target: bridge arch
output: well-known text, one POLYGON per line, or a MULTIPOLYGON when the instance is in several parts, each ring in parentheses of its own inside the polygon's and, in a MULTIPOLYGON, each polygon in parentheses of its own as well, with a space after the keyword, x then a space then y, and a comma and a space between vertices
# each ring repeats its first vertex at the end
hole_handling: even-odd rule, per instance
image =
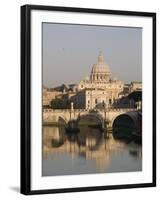
MULTIPOLYGON (((115 112, 111 118, 109 120, 110 123, 109 123, 112 128, 113 126, 114 121, 120 116, 123 115, 129 115, 130 117, 130 113, 134 112, 134 114, 137 112, 133 111, 126 111, 128 112, 124 111, 119 111, 121 112, 115 112)), ((131 113, 131 115, 132 115, 132 114, 131 113)), ((131 117, 132 119, 132 116, 131 117)))
POLYGON ((130 112, 121 114, 114 118, 113 123, 112 121, 112 126, 113 132, 117 132, 117 131, 121 132, 125 131, 124 132, 132 133, 130 132, 136 132, 140 130, 139 115, 137 112, 133 111, 134 112, 130 112))
POLYGON ((67 119, 63 116, 58 116, 58 120, 57 121, 64 124, 67 124, 67 119))
POLYGON ((133 125, 134 127, 135 125, 135 123, 132 117, 126 113, 122 114, 121 114, 114 118, 112 125, 114 127, 116 124, 124 122, 125 123, 129 123, 133 125))
POLYGON ((79 114, 79 116, 77 118, 77 123, 79 123, 81 119, 83 119, 87 117, 93 117, 98 120, 98 122, 102 125, 104 121, 103 117, 100 113, 96 112, 95 113, 90 112, 83 114, 79 114))

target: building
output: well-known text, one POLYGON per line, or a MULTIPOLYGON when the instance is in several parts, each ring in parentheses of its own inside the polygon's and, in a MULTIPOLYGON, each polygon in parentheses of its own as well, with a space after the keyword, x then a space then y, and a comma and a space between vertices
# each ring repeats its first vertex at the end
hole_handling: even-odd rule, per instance
POLYGON ((51 101, 56 98, 61 98, 62 94, 61 92, 53 90, 51 90, 48 88, 44 86, 43 87, 43 107, 50 107, 51 101))
POLYGON ((97 61, 92 67, 90 77, 85 79, 81 81, 80 82, 77 87, 77 93, 76 95, 72 97, 73 103, 74 101, 75 106, 79 108, 92 109, 96 107, 102 107, 111 105, 118 99, 120 94, 123 92, 123 88, 124 84, 123 81, 115 79, 112 78, 112 75, 109 67, 106 63, 103 55, 101 51, 100 53, 97 61))
POLYGON ((131 83, 129 89, 129 91, 130 93, 136 91, 142 91, 142 82, 134 81, 132 82, 131 83))
MULTIPOLYGON (((74 107, 77 108, 85 109, 100 108, 104 108, 109 105, 107 104, 109 103, 108 101, 109 97, 107 91, 103 89, 86 88, 85 89, 78 91, 76 95, 71 98, 71 99, 74 103, 74 107)), ((111 102, 111 99, 110 100, 111 102)))

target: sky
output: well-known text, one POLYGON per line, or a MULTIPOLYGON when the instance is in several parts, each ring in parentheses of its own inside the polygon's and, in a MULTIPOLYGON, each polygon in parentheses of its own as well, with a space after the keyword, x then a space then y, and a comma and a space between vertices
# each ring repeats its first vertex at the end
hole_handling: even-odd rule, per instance
POLYGON ((122 80, 126 83, 130 83, 132 81, 142 81, 142 29, 138 28, 102 26, 95 25, 95 26, 88 25, 66 24, 43 23, 42 28, 43 34, 42 38, 43 42, 42 52, 43 62, 43 85, 50 87, 54 87, 58 86, 62 84, 67 84, 78 83, 87 76, 90 76, 91 69, 94 63, 96 63, 99 52, 102 51, 106 62, 109 66, 112 73, 112 76, 120 80, 122 80))

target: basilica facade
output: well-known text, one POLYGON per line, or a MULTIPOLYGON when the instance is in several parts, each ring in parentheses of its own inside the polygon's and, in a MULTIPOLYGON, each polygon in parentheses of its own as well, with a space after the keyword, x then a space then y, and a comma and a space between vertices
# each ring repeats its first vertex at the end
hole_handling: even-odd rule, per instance
POLYGON ((97 63, 93 64, 89 78, 87 78, 81 81, 80 82, 77 86, 77 90, 76 95, 72 96, 72 100, 75 105, 79 108, 92 109, 97 107, 101 108, 103 107, 107 107, 113 104, 121 95, 123 91, 124 84, 123 81, 114 79, 112 76, 110 69, 108 65, 105 61, 105 60, 103 55, 101 51, 98 56, 97 63))

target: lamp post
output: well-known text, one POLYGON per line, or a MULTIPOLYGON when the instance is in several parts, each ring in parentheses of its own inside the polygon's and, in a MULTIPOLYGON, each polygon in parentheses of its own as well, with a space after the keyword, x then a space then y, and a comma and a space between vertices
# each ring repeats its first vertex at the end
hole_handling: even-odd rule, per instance
POLYGON ((103 121, 103 129, 107 128, 105 127, 106 119, 106 103, 103 103, 104 116, 103 121))

